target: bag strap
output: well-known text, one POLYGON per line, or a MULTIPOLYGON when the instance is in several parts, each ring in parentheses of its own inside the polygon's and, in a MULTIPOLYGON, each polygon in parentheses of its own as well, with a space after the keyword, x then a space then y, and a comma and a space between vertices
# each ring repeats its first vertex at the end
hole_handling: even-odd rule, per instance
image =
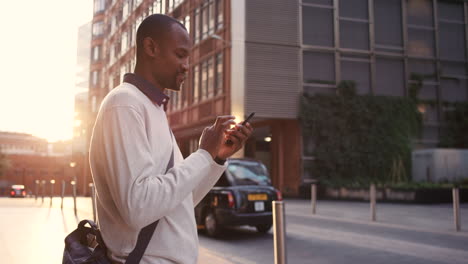
MULTIPOLYGON (((159 219, 153 223, 147 226, 140 230, 135 248, 129 255, 125 263, 126 264, 135 264, 139 263, 150 241, 159 222, 159 219)), ((173 167, 174 163, 174 157, 173 134, 171 128, 170 130, 172 150, 172 154, 166 169, 166 173, 173 167)))

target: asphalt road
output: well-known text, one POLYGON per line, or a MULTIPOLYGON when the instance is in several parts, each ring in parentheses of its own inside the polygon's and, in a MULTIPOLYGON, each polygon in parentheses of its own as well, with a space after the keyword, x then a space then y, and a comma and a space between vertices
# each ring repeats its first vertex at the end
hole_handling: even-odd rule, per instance
MULTIPOLYGON (((416 205, 378 204, 377 222, 373 223, 369 221, 369 207, 367 203, 318 201, 317 215, 311 215, 309 202, 302 200, 286 200, 287 248, 288 263, 309 263, 313 264, 346 263, 468 263, 468 204, 462 205, 462 232, 455 232, 453 225, 453 215, 450 204, 436 205, 416 205)), ((54 198, 52 208, 48 197, 42 203, 40 197, 37 201, 32 198, 20 199, 0 198, 0 215, 2 220, 0 230, 0 263, 61 263, 64 236, 75 228, 80 219, 92 217, 91 203, 89 198, 78 198, 78 217, 74 217, 72 197, 65 198, 64 211, 60 210, 60 198, 54 198)), ((200 254, 199 263, 235 264, 264 263, 274 263, 273 246, 273 233, 259 234, 251 227, 241 227, 227 230, 222 239, 213 239, 200 232, 200 254)))

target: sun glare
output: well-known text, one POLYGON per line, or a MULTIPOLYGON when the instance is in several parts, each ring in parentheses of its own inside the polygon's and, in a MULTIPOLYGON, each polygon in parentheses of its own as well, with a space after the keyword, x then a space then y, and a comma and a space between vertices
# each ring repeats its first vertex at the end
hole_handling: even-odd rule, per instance
POLYGON ((71 1, 53 0, 38 1, 34 0, 23 1, 8 1, 2 4, 0 12, 0 30, 2 34, 2 40, 0 44, 0 57, 2 61, 0 68, 2 75, 2 85, 0 89, 0 131, 18 132, 27 133, 52 141, 71 139, 73 131, 74 119, 74 99, 77 68, 76 64, 78 27, 92 20, 92 1, 75 0, 71 1))

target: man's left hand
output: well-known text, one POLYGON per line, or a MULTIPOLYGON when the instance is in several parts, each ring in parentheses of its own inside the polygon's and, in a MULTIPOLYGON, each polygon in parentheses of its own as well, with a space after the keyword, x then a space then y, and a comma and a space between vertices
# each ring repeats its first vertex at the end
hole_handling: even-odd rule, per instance
POLYGON ((239 150, 244 146, 247 139, 252 135, 253 129, 251 125, 247 122, 244 126, 239 122, 234 128, 226 130, 225 135, 226 140, 224 144, 219 149, 217 157, 220 159, 225 160, 231 156, 239 150), (226 143, 229 139, 233 144, 226 143))

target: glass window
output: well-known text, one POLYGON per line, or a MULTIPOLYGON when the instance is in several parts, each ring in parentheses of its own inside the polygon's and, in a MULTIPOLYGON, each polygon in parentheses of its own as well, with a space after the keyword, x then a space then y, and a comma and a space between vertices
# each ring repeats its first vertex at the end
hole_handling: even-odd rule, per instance
POLYGON ((454 102, 461 101, 459 102, 465 101, 468 99, 467 94, 467 84, 466 79, 448 78, 442 78, 441 81, 440 87, 442 100, 445 101, 454 102))
POLYGON ((330 53, 322 53, 307 51, 303 51, 303 83, 328 84, 335 84, 335 63, 334 54, 330 53))
POLYGON ((161 7, 161 0, 155 0, 153 3, 153 13, 163 13, 161 9, 162 5, 161 7))
POLYGON ((176 0, 168 0, 168 8, 169 12, 173 10, 174 9, 175 1, 176 0))
POLYGON ((342 48, 358 49, 363 50, 369 50, 369 28, 368 23, 344 20, 340 20, 340 44, 342 48))
POLYGON ((201 32, 200 31, 200 20, 201 18, 200 13, 200 9, 198 8, 196 8, 194 12, 194 18, 195 22, 194 29, 194 43, 198 43, 200 39, 201 32))
POLYGON ((192 98, 193 102, 197 102, 199 99, 199 91, 200 87, 199 82, 199 66, 195 66, 193 69, 193 83, 192 98))
POLYGON ((125 0, 123 4, 122 11, 122 20, 125 21, 129 15, 130 13, 129 7, 129 3, 128 0, 125 0))
POLYGON ((465 63, 463 62, 453 62, 441 61, 441 76, 446 77, 454 77, 452 76, 462 77, 467 76, 467 67, 465 63))
POLYGON ((128 47, 128 33, 126 31, 122 32, 121 48, 123 54, 124 53, 127 51, 128 47))
POLYGON ((93 47, 92 56, 93 61, 97 61, 100 60, 101 52, 101 45, 98 45, 93 47))
POLYGON ((166 12, 166 1, 165 0, 161 0, 161 10, 162 14, 165 14, 166 12))
POLYGON ((380 95, 401 96, 405 96, 404 86, 405 82, 404 69, 403 61, 399 60, 390 59, 384 58, 376 58, 376 87, 374 88, 375 94, 380 95))
POLYGON ((303 6, 302 11, 303 44, 310 45, 333 47, 334 45, 334 38, 333 9, 312 7, 308 6, 303 6))
POLYGON ((462 1, 444 0, 438 0, 438 13, 439 19, 449 20, 453 21, 464 22, 464 10, 463 3, 462 1))
POLYGON ((96 37, 102 35, 104 32, 104 23, 101 21, 94 23, 93 26, 93 37, 96 37))
POLYGON ((105 10, 105 0, 94 0, 94 12, 95 14, 101 12, 105 10))
POLYGON ((211 0, 209 3, 209 22, 208 35, 212 35, 214 33, 215 27, 215 18, 216 20, 215 6, 213 0, 211 0))
POLYGON ((222 94, 223 88, 223 55, 224 54, 220 53, 216 55, 216 94, 222 94))
POLYGON ((207 86, 208 94, 208 98, 213 97, 214 93, 214 57, 211 57, 208 61, 208 67, 207 65, 208 71, 208 88, 207 86))
POLYGON ((216 24, 216 30, 223 28, 223 12, 224 14, 223 0, 216 0, 217 19, 216 24))
POLYGON ((201 26, 202 28, 201 33, 202 31, 201 39, 203 39, 207 38, 209 29, 209 9, 207 4, 206 4, 202 7, 201 14, 201 20, 202 18, 201 26))
POLYGON ((208 94, 208 89, 207 91, 208 86, 208 82, 207 84, 208 78, 208 63, 207 61, 203 61, 201 65, 201 88, 201 98, 202 100, 207 98, 208 94))
MULTIPOLYGON (((374 4, 375 20, 375 43, 378 45, 387 45, 395 47, 403 47, 402 30, 402 21, 401 0, 375 0, 374 4)), ((383 49, 378 46, 376 48, 378 51, 383 49)))
POLYGON ((434 32, 435 31, 431 30, 412 28, 408 28, 408 54, 415 56, 428 57, 434 57, 435 51, 435 43, 434 32))
POLYGON ((340 0, 339 3, 339 12, 340 17, 353 18, 364 19, 368 19, 368 0, 340 0))
POLYGON ((369 59, 365 57, 342 57, 341 64, 341 80, 350 80, 356 82, 356 90, 358 94, 370 94, 370 66, 369 59))
POLYGON ((431 27, 435 26, 434 25, 433 18, 433 11, 432 0, 406 0, 407 6, 407 18, 408 16, 407 24, 431 27))
POLYGON ((464 61, 466 52, 465 39, 465 24, 450 23, 442 22, 442 20, 439 24, 439 32, 440 56, 442 59, 459 60, 464 61))
POLYGON ((426 60, 409 60, 408 65, 410 75, 415 74, 422 76, 424 80, 428 80, 435 81, 436 79, 436 68, 435 63, 434 61, 426 60))
POLYGON ((100 76, 100 72, 98 71, 92 71, 91 78, 91 82, 92 86, 97 86, 99 82, 100 76))

